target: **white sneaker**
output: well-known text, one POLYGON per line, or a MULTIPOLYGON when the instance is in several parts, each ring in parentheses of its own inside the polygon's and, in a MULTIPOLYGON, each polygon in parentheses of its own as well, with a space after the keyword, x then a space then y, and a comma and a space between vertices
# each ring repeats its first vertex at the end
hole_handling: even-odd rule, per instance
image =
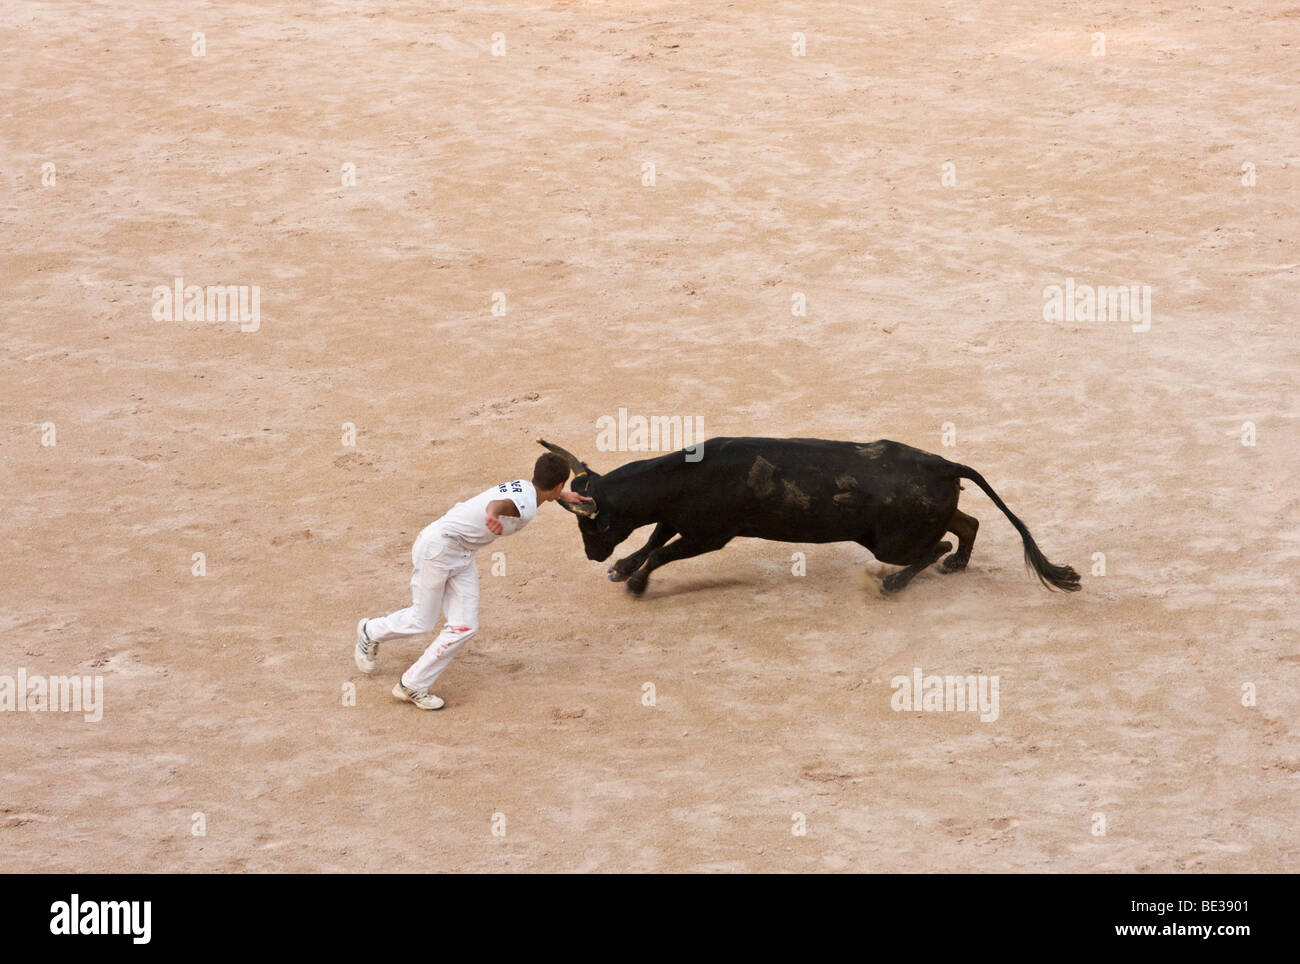
POLYGON ((399 700, 411 703, 423 710, 438 710, 444 706, 444 701, 435 695, 431 694, 426 690, 415 690, 406 686, 399 680, 392 691, 392 695, 399 700))
POLYGON ((370 673, 374 670, 379 650, 379 643, 370 640, 365 630, 367 619, 363 618, 357 623, 357 640, 354 652, 354 658, 357 666, 362 672, 370 673))

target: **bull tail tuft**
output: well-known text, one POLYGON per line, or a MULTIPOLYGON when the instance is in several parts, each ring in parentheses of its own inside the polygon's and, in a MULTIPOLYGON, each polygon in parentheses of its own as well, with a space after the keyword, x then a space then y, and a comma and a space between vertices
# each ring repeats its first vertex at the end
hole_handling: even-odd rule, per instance
POLYGON ((1068 566, 1059 566, 1050 562, 1039 549, 1026 526, 1015 516, 981 475, 969 466, 958 465, 958 477, 968 479, 977 484, 992 501, 1007 517, 1022 537, 1024 548, 1024 557, 1027 568, 1049 589, 1072 592, 1080 590, 1080 577, 1074 569, 1068 566))

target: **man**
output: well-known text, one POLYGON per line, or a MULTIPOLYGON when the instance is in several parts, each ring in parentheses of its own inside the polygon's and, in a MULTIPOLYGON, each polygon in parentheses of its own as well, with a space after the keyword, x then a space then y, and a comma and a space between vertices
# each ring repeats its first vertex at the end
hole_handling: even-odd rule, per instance
POLYGON ((380 642, 425 633, 434 627, 441 611, 446 617, 446 625, 417 661, 402 675, 392 691, 394 697, 424 710, 438 710, 445 702, 428 691, 460 649, 477 632, 479 588, 474 554, 499 536, 515 534, 533 519, 540 504, 556 500, 571 504, 593 501, 576 493, 562 491, 570 473, 567 462, 550 451, 538 457, 531 481, 518 480, 498 485, 456 506, 423 530, 413 544, 412 606, 384 617, 359 620, 354 657, 357 667, 367 674, 374 670, 380 642))

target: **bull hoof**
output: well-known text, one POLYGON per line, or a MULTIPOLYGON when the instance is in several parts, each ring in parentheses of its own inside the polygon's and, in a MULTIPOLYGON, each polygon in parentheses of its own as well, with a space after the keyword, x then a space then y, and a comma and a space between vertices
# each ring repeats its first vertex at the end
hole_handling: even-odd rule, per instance
POLYGON ((626 583, 626 587, 629 593, 638 596, 645 592, 648 582, 648 575, 642 572, 638 572, 627 578, 626 583))
POLYGON ((895 592, 907 585, 909 578, 899 578, 902 573, 894 573, 885 577, 882 581, 882 588, 885 592, 890 593, 895 592))
POLYGON ((611 582, 622 582, 628 580, 629 574, 621 573, 616 566, 613 566, 608 569, 608 577, 611 582))
POLYGON ((945 558, 938 568, 941 573, 946 574, 951 574, 965 570, 967 567, 968 560, 961 559, 957 553, 953 553, 945 558))

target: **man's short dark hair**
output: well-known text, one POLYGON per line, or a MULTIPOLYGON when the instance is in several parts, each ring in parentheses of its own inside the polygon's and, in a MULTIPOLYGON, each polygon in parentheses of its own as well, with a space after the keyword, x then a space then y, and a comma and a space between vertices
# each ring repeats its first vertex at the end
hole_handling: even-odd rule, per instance
POLYGON ((549 490, 566 482, 569 476, 569 467, 565 459, 553 453, 548 452, 539 456, 535 464, 532 481, 535 487, 540 490, 549 490))

